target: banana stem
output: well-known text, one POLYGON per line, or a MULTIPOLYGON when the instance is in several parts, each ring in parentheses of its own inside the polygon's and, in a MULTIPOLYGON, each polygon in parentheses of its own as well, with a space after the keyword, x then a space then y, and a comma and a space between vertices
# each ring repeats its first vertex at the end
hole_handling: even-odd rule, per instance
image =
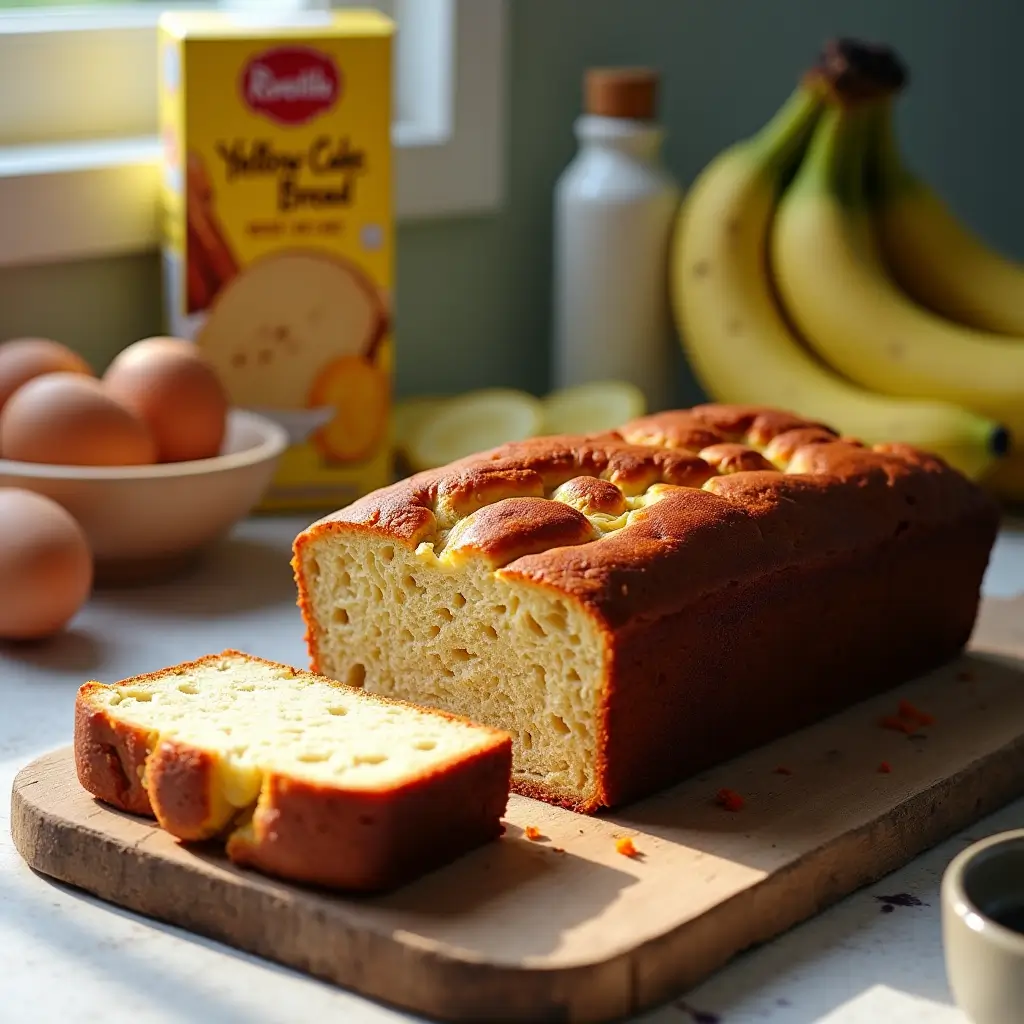
POLYGON ((870 108, 866 105, 851 107, 833 103, 823 112, 792 188, 826 192, 848 205, 858 205, 864 201, 865 144, 870 108))
POLYGON ((808 82, 799 86, 766 125, 750 139, 747 145, 757 159, 773 173, 782 176, 792 169, 804 151, 824 107, 824 97, 820 89, 808 82))
POLYGON ((894 129, 894 101, 892 97, 885 97, 872 106, 869 116, 867 152, 867 171, 865 178, 870 199, 880 204, 885 203, 914 183, 913 177, 902 162, 894 129))

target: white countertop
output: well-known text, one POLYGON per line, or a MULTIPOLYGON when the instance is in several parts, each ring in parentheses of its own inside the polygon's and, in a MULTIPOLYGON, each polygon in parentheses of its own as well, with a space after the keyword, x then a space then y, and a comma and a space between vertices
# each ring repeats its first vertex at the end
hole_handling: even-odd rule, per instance
MULTIPOLYGON (((35 756, 70 742, 74 692, 87 677, 111 681, 228 647, 303 666, 306 659, 289 564, 290 542, 307 520, 292 518, 247 520, 204 566, 188 577, 159 587, 96 594, 64 635, 41 646, 0 649, 0 865, 0 1021, 156 1024, 160 1022, 275 1024, 336 1020, 354 1024, 383 1024, 412 1018, 293 972, 109 906, 33 874, 16 854, 9 835, 9 792, 15 773, 35 756)), ((1024 799, 1008 807, 796 929, 737 960, 681 1001, 638 1018, 646 1024, 761 1024, 808 1024, 964 1024, 966 1018, 951 1006, 942 959, 938 892, 941 873, 953 855, 972 839, 1024 824, 1024 799), (925 904, 882 913, 876 894, 913 893, 925 904)), ((986 581, 986 593, 1008 597, 1024 589, 1024 524, 1017 522, 1003 530, 986 581)))

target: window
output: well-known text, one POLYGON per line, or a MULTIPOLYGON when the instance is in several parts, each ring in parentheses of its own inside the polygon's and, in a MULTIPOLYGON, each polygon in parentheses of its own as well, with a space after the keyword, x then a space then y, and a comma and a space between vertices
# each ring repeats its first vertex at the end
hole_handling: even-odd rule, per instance
MULTIPOLYGON (((0 0, 0 127, 0 266, 145 250, 156 243, 159 146, 156 137, 156 19, 161 8, 198 5, 195 1, 142 3, 119 0, 0 0)), ((502 86, 505 0, 364 0, 363 4, 384 10, 397 20, 393 138, 396 146, 395 209, 400 220, 493 210, 501 197, 502 86)), ((327 6, 326 0, 249 0, 247 7, 327 6)), ((222 0, 222 6, 240 6, 238 0, 222 0)), ((332 6, 360 6, 351 0, 332 6)))

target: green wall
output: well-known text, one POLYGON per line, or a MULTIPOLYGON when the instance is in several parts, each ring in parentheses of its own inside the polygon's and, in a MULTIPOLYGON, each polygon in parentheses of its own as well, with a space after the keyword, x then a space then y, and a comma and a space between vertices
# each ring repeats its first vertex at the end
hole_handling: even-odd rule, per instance
MULTIPOLYGON (((499 382, 540 391, 546 386, 551 267, 550 208, 554 181, 574 150, 571 123, 578 112, 581 73, 590 64, 651 64, 664 70, 662 117, 669 130, 666 161, 685 184, 721 148, 758 127, 784 98, 826 37, 844 32, 887 41, 901 50, 911 69, 911 88, 902 103, 901 124, 907 152, 959 212, 993 242, 1024 258, 1024 210, 1018 182, 1024 171, 1024 149, 1017 126, 1024 123, 1024 92, 1016 70, 1024 27, 1024 4, 1008 0, 760 0, 510 0, 507 202, 496 215, 401 226, 399 233, 398 292, 398 390, 445 391, 499 382)), ((156 256, 148 255, 0 272, 0 337, 35 332, 70 340, 100 364, 130 340, 159 330, 159 276, 156 256)), ((679 359, 677 398, 681 403, 700 394, 679 359)))

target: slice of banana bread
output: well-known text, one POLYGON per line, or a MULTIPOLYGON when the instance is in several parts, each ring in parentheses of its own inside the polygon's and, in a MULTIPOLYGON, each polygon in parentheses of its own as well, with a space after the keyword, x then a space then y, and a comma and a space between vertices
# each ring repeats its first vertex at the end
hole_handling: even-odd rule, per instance
POLYGON ((341 680, 498 726, 514 736, 514 789, 584 811, 620 804, 809 723, 950 659, 967 642, 975 620, 981 583, 997 530, 998 508, 985 492, 931 455, 900 445, 863 446, 823 426, 777 410, 709 405, 642 418, 599 438, 548 437, 504 446, 380 490, 305 529, 296 539, 293 561, 313 668, 341 680))
POLYGON ((506 734, 438 712, 417 708, 288 667, 231 650, 112 685, 90 682, 81 686, 76 704, 75 753, 79 780, 95 797, 129 812, 154 816, 169 833, 189 842, 225 836, 230 859, 287 879, 355 890, 385 890, 438 866, 499 835, 510 787, 511 741, 506 734))

